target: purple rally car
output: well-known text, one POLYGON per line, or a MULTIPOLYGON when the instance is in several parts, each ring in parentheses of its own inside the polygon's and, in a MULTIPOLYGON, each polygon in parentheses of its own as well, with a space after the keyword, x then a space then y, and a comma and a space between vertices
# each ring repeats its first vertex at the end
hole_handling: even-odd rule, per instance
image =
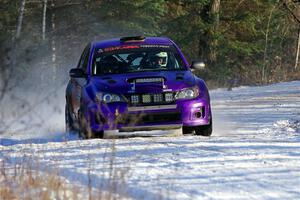
POLYGON ((209 93, 204 81, 193 74, 192 70, 204 68, 204 64, 200 62, 194 62, 190 66, 175 43, 168 38, 156 37, 138 37, 127 37, 91 43, 87 45, 82 54, 77 67, 70 70, 70 79, 66 91, 66 128, 70 131, 78 131, 84 138, 102 137, 104 132, 108 130, 129 131, 174 129, 182 127, 183 134, 195 133, 197 135, 210 136, 212 132, 212 118, 209 93))

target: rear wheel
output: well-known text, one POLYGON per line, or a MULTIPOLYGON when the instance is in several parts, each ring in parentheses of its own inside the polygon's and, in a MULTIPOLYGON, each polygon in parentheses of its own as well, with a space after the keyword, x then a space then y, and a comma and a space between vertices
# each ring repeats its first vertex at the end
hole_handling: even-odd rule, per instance
POLYGON ((74 123, 69 110, 68 106, 66 104, 65 109, 65 122, 66 132, 72 132, 77 130, 74 128, 74 123))

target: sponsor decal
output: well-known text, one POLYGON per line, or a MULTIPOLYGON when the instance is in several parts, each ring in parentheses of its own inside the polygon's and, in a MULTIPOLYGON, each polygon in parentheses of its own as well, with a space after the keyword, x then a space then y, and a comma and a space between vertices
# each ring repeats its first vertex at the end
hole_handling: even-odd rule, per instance
POLYGON ((150 44, 148 45, 140 45, 141 48, 170 48, 170 46, 168 45, 160 45, 150 44))
POLYGON ((146 48, 170 48, 170 46, 166 45, 159 45, 153 44, 155 45, 150 44, 148 45, 133 45, 117 46, 109 47, 101 49, 98 50, 98 53, 100 53, 114 51, 127 49, 131 49, 146 48))
POLYGON ((129 49, 133 49, 140 48, 139 45, 127 45, 125 46, 120 46, 108 47, 103 49, 99 49, 98 52, 98 53, 107 52, 119 50, 129 49))
POLYGON ((135 84, 136 83, 132 83, 131 86, 131 91, 135 91, 135 87, 136 89, 135 84))

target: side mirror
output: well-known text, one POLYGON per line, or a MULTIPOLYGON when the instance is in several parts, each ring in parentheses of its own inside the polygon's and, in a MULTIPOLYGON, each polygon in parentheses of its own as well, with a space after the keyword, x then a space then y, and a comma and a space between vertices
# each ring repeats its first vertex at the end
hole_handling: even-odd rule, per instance
POLYGON ((206 67, 205 63, 201 61, 193 61, 190 68, 193 70, 204 70, 206 67))
POLYGON ((81 69, 79 68, 74 68, 70 70, 69 73, 70 77, 73 78, 85 78, 86 76, 85 72, 81 69))

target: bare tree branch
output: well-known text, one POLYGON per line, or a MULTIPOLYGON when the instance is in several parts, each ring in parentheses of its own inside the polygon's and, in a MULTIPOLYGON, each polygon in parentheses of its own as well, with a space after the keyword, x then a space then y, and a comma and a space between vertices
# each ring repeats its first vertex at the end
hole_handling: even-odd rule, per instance
POLYGON ((20 37, 23 20, 23 17, 25 8, 26 0, 22 0, 20 7, 20 13, 19 15, 17 28, 16 35, 17 40, 19 37, 20 37))
POLYGON ((46 25, 46 18, 47 4, 47 0, 44 0, 43 3, 43 14, 42 29, 42 39, 45 40, 46 25))
MULTIPOLYGON (((291 13, 295 20, 300 24, 300 16, 299 18, 291 8, 290 10, 289 3, 290 2, 292 1, 287 0, 283 0, 283 4, 287 10, 291 13)), ((294 1, 295 3, 299 3, 299 1, 297 2, 298 1, 294 1)), ((298 7, 297 9, 299 10, 298 7)))

